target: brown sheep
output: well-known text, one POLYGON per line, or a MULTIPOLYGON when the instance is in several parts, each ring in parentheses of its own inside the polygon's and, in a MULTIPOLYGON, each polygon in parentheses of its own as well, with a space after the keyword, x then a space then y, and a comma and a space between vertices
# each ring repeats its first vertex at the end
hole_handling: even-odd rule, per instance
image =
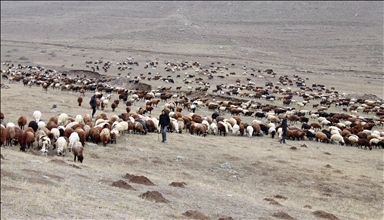
POLYGON ((89 132, 89 135, 94 143, 99 144, 97 143, 101 142, 100 133, 102 129, 101 127, 92 127, 89 132))
POLYGON ((5 146, 12 146, 12 141, 15 136, 15 131, 14 126, 9 126, 5 128, 6 137, 6 141, 5 146))
POLYGON ((134 132, 135 134, 137 130, 140 134, 145 134, 147 133, 144 129, 143 125, 139 122, 135 122, 134 125, 134 132))
POLYGON ((101 142, 102 142, 105 147, 106 145, 106 144, 110 142, 110 137, 111 139, 110 133, 110 129, 106 128, 103 128, 100 133, 101 142))
POLYGON ((88 122, 92 122, 92 118, 90 114, 87 114, 83 116, 83 120, 86 125, 87 123, 88 122))
POLYGON ((192 116, 192 120, 197 123, 200 123, 204 120, 203 119, 200 115, 194 114, 192 116))
POLYGON ((113 103, 111 104, 112 112, 116 111, 115 110, 116 107, 117 109, 117 104, 116 103, 113 103))
POLYGON ((251 125, 254 130, 253 131, 253 136, 258 135, 262 134, 261 133, 261 129, 259 124, 257 123, 252 123, 251 125))
POLYGON ((74 160, 76 163, 76 157, 77 159, 80 163, 82 163, 84 158, 83 154, 84 148, 81 143, 81 142, 76 141, 73 145, 72 150, 72 152, 74 156, 74 160))
POLYGON ((24 126, 28 123, 27 122, 26 116, 20 116, 18 119, 18 125, 20 128, 20 129, 24 130, 24 126))
POLYGON ((26 147, 30 148, 35 140, 34 135, 33 133, 29 131, 21 130, 21 131, 18 137, 18 141, 20 145, 20 151, 26 152, 26 147))
POLYGON ((2 126, 0 126, 1 128, 1 132, 0 143, 0 147, 4 145, 6 141, 6 132, 4 127, 2 126))
POLYGON ((80 95, 80 97, 78 97, 77 102, 78 102, 78 106, 82 106, 81 105, 83 101, 83 99, 80 95))
POLYGON ((76 132, 78 133, 80 139, 80 143, 81 142, 83 146, 85 146, 86 136, 86 132, 81 128, 76 128, 75 131, 76 132))
POLYGON ((49 121, 53 121, 57 126, 58 123, 58 117, 56 116, 52 116, 49 120, 49 121))
POLYGON ((357 145, 359 149, 361 147, 363 150, 363 145, 365 150, 367 147, 371 150, 372 150, 372 147, 370 143, 367 139, 361 138, 360 137, 356 143, 356 145, 357 145))
POLYGON ((53 121, 48 121, 47 125, 46 126, 47 129, 51 130, 52 128, 56 128, 59 126, 53 121))
POLYGON ((73 131, 74 133, 74 129, 70 128, 65 128, 64 132, 64 136, 68 138, 70 137, 68 136, 70 136, 73 131))
POLYGON ((318 140, 319 142, 319 140, 324 143, 329 143, 329 140, 326 134, 320 131, 318 132, 317 132, 315 136, 317 142, 318 140))

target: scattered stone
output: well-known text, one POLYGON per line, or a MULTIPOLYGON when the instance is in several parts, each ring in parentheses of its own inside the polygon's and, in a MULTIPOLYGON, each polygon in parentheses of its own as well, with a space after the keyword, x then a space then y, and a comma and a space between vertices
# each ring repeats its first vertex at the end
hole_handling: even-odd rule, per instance
POLYGON ((275 205, 282 206, 282 205, 273 199, 271 198, 265 198, 262 200, 269 201, 269 204, 275 205))
POLYGON ((222 168, 232 169, 232 165, 228 162, 224 163, 219 166, 222 168))
POLYGON ((181 156, 177 156, 176 159, 176 161, 184 161, 185 159, 185 158, 181 156))
POLYGON ((328 168, 332 168, 332 166, 328 164, 324 167, 328 168))
POLYGON ((5 159, 3 155, 1 154, 0 153, 1 159, 5 159))
POLYGON ((177 187, 185 188, 185 184, 186 185, 188 184, 184 182, 171 182, 173 183, 169 184, 170 186, 177 187))
POLYGON ((290 147, 291 150, 297 150, 297 148, 293 146, 294 147, 290 147))
POLYGON ((307 148, 309 147, 305 144, 303 144, 299 147, 303 147, 307 148))
POLYGON ((275 195, 274 198, 282 199, 286 200, 288 198, 281 195, 277 194, 279 195, 275 195))
POLYGON ((304 208, 312 209, 312 206, 308 205, 305 205, 304 208))
POLYGON ((332 155, 328 152, 324 152, 324 154, 328 155, 332 155))

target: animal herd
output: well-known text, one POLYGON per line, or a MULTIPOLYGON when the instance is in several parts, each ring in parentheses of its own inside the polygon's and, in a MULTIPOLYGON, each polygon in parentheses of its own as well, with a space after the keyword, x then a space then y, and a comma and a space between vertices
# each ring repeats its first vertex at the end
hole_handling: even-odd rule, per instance
MULTIPOLYGON (((126 134, 146 134, 150 132, 158 132, 158 118, 150 115, 154 108, 164 108, 171 118, 169 132, 181 133, 185 131, 193 135, 245 136, 250 138, 254 136, 269 136, 277 139, 281 134, 280 121, 286 117, 290 125, 287 134, 288 140, 306 140, 360 147, 365 149, 384 148, 384 133, 379 131, 384 124, 384 105, 381 100, 370 100, 350 98, 332 88, 328 89, 323 85, 313 83, 311 87, 307 86, 304 79, 296 75, 291 79, 286 75, 279 77, 275 85, 268 80, 264 86, 256 86, 252 78, 247 78, 247 84, 240 85, 241 80, 236 80, 236 84, 217 84, 216 89, 210 90, 201 88, 210 88, 210 83, 200 78, 207 75, 207 80, 212 80, 218 71, 228 70, 229 67, 215 67, 213 62, 206 70, 197 62, 172 63, 167 61, 165 71, 173 73, 191 68, 201 77, 196 77, 195 81, 189 79, 196 76, 188 74, 184 80, 187 89, 184 93, 179 86, 173 93, 170 87, 159 87, 155 89, 129 89, 110 85, 117 77, 106 77, 90 78, 85 75, 72 77, 54 70, 47 70, 41 67, 3 64, 9 68, 3 71, 2 78, 7 78, 10 82, 23 81, 24 86, 41 86, 43 90, 56 89, 81 93, 77 98, 77 104, 81 107, 85 93, 90 92, 97 95, 97 108, 106 111, 110 107, 113 113, 122 101, 125 105, 125 112, 108 118, 107 114, 101 112, 93 121, 89 114, 70 117, 65 113, 50 117, 48 121, 41 121, 41 111, 32 112, 33 120, 27 121, 27 115, 18 117, 17 126, 12 122, 5 123, 3 112, 1 115, 1 146, 20 145, 20 150, 25 151, 29 148, 35 148, 45 154, 50 150, 55 150, 58 156, 65 156, 67 151, 72 152, 74 159, 82 162, 84 158, 83 153, 87 141, 104 145, 116 143, 119 137, 126 134), (194 94, 189 87, 194 82, 199 89, 194 94), (327 111, 332 105, 339 110, 335 113, 327 111), (314 103, 311 110, 302 109, 309 103, 314 103), (114 100, 110 100, 114 92, 119 97, 114 100), (145 107, 135 107, 141 100, 145 107), (215 99, 209 98, 208 94, 215 94, 215 99), (189 112, 185 114, 181 113, 185 108, 189 112), (299 89, 291 89, 295 84, 299 89), (206 110, 203 116, 198 113, 206 110), (361 111, 365 116, 356 114, 361 111)), ((163 77, 157 73, 151 80, 159 79, 166 83, 173 82, 171 76, 163 77)), ((265 71, 273 79, 278 75, 271 69, 265 71)), ((113 66, 109 61, 103 68, 105 70, 113 66)), ((148 66, 157 67, 158 62, 150 62, 148 66)), ((141 81, 145 79, 142 75, 133 79, 141 81)), ((120 65, 130 65, 126 63, 119 63, 120 70, 125 69, 120 65)), ((129 63, 137 67, 139 63, 129 63)), ((252 73, 249 77, 259 77, 252 73)), ((231 72, 231 77, 237 73, 231 72)))

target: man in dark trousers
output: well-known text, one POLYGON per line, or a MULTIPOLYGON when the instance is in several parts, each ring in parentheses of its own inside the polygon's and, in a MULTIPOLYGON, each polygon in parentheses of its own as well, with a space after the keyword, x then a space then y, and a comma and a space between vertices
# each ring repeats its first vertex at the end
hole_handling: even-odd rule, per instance
POLYGON ((92 118, 94 118, 94 115, 96 111, 97 104, 96 100, 96 96, 95 94, 91 97, 90 104, 93 110, 92 113, 92 118))
POLYGON ((158 124, 160 128, 160 129, 159 133, 160 131, 162 134, 162 143, 166 142, 166 137, 167 127, 168 127, 170 123, 170 119, 168 114, 166 114, 165 110, 162 110, 161 115, 159 117, 159 124, 158 124))
POLYGON ((284 144, 286 143, 285 140, 287 136, 287 126, 288 128, 287 122, 287 118, 284 118, 281 124, 282 132, 282 136, 280 140, 279 141, 280 143, 284 143, 284 144))

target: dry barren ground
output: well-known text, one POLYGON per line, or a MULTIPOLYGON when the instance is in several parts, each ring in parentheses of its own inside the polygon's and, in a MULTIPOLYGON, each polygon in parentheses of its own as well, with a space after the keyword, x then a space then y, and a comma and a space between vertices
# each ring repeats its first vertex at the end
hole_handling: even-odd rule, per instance
MULTIPOLYGON (((160 143, 158 134, 152 133, 145 135, 127 134, 118 138, 116 144, 110 144, 105 147, 86 142, 84 163, 74 162, 71 154, 58 158, 51 149, 48 156, 43 156, 35 149, 22 154, 17 146, 1 147, 1 219, 220 219, 383 219, 383 174, 384 166, 382 149, 365 150, 310 141, 290 141, 284 146, 269 137, 208 136, 202 137, 185 133, 179 134, 169 133, 167 144, 160 143)), ((287 74, 290 78, 295 74, 308 79, 307 84, 320 83, 354 97, 383 98, 383 5, 379 2, 296 2, 292 3, 270 2, 190 2, 91 2, 1 2, 1 61, 25 65, 40 65, 60 71, 86 70, 85 61, 101 60, 121 63, 130 57, 139 62, 139 66, 130 70, 132 76, 158 72, 165 76, 169 74, 176 79, 173 88, 184 83, 174 76, 190 71, 181 71, 173 74, 164 71, 164 61, 197 61, 205 66, 218 62, 231 68, 219 74, 224 76, 233 70, 238 74, 221 79, 215 78, 209 82, 213 85, 224 83, 235 84, 235 80, 247 81, 242 66, 263 70, 271 67, 279 76, 287 74), (144 69, 145 62, 159 61, 159 68, 144 69)), ((52 90, 44 91, 39 87, 25 87, 21 84, 1 80, 10 89, 1 89, 1 110, 5 115, 5 122, 17 122, 19 115, 25 115, 30 121, 34 110, 40 110, 44 121, 63 112, 72 117, 92 112, 87 103, 92 93, 86 93, 85 102, 79 107, 76 101, 79 93, 52 90), (54 103, 58 109, 51 108, 54 103)), ((262 73, 263 78, 253 80, 261 87, 268 81, 276 83, 278 79, 262 73)), ((115 65, 104 75, 125 77, 129 71, 119 71, 115 65)), ((110 108, 103 111, 110 117, 125 111, 122 104, 113 113, 110 108)), ((201 107, 195 113, 208 116, 213 113, 201 107)), ((150 81, 153 88, 171 85, 150 81)), ((116 80, 116 86, 131 86, 123 80, 116 80)), ((151 114, 157 117, 163 105, 159 105, 151 114)), ((339 108, 331 107, 329 112, 340 112, 339 108)), ((254 117, 241 117, 249 123, 254 117)), ((133 107, 140 107, 145 104, 141 101, 133 107)), ((282 106, 281 102, 276 101, 272 104, 282 106)), ((208 96, 212 100, 222 97, 208 96)))

